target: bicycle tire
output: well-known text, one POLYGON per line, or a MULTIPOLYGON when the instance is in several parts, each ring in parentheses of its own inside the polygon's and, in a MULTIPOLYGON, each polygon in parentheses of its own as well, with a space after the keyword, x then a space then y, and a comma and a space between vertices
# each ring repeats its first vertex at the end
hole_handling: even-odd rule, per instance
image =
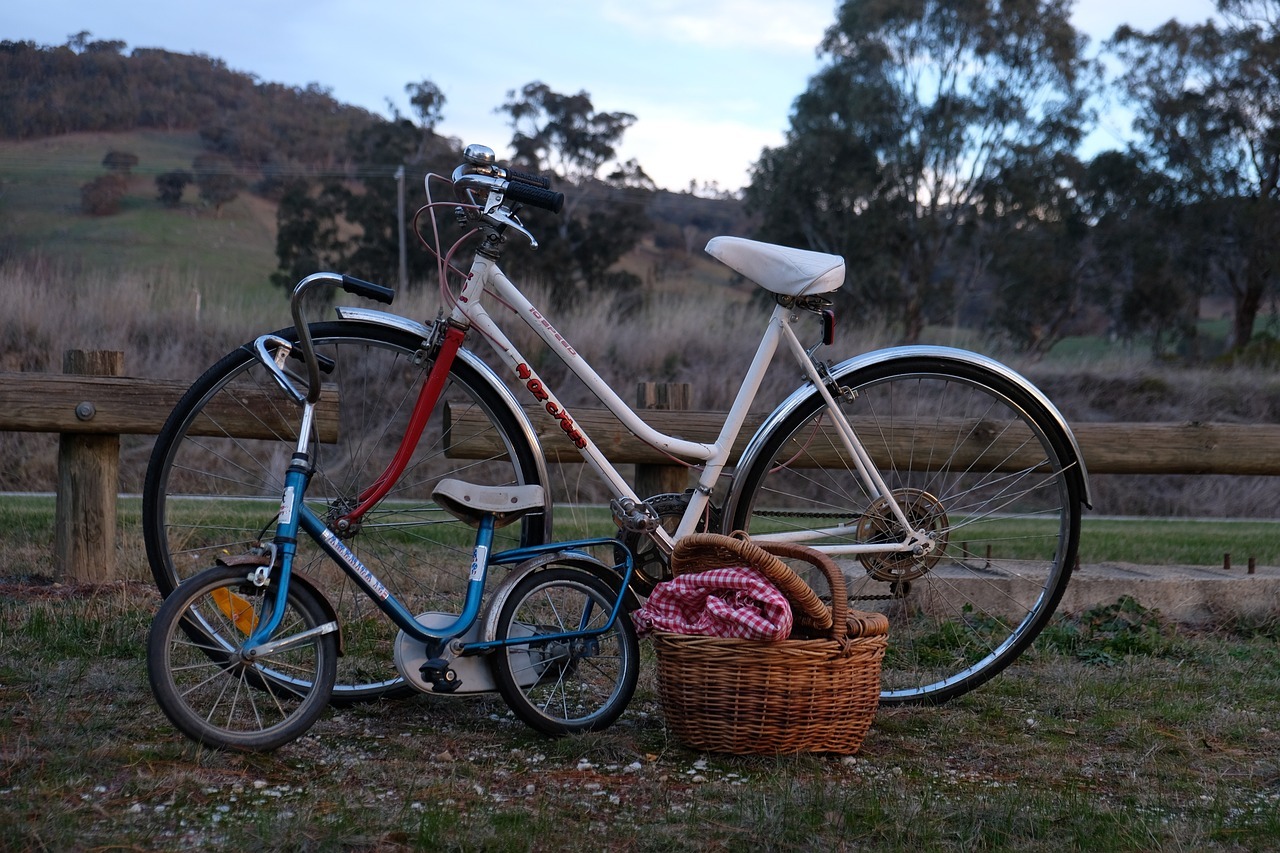
MULTIPOLYGON (((883 663, 881 701, 885 704, 934 704, 950 700, 988 681, 1019 656, 1048 622, 1063 594, 1076 559, 1084 485, 1071 438, 1057 418, 1027 388, 988 367, 962 360, 922 356, 901 356, 862 366, 839 378, 839 402, 888 487, 916 522, 931 530, 939 547, 927 555, 849 555, 836 558, 848 578, 851 607, 885 613, 890 620, 889 646, 883 663)), ((806 544, 832 545, 901 540, 900 527, 885 502, 869 495, 839 438, 824 425, 825 405, 815 389, 769 432, 742 478, 724 530, 744 530, 756 536, 838 528, 806 544)))
MULTIPOLYGON (((149 464, 143 492, 143 536, 152 573, 161 594, 169 595, 185 578, 223 558, 236 556, 272 537, 286 467, 295 444, 300 410, 278 387, 247 345, 226 355, 195 382, 174 409, 158 437, 149 464), (245 433, 245 422, 258 438, 230 438, 228 433, 245 433)), ((442 477, 453 476, 481 484, 540 484, 537 449, 531 446, 514 415, 484 377, 460 358, 408 466, 392 492, 366 515, 360 528, 340 533, 345 543, 411 613, 458 608, 466 585, 475 532, 431 502, 430 489, 442 477), (480 460, 449 459, 443 451, 446 438, 442 407, 480 409, 499 452, 480 460)), ((397 447, 429 366, 419 355, 424 341, 412 333, 360 321, 330 321, 311 325, 317 352, 333 361, 334 369, 321 380, 338 399, 337 441, 313 442, 314 474, 307 494, 307 504, 323 518, 331 507, 351 507, 354 496, 380 474, 397 447)), ((363 591, 308 538, 302 536, 294 564, 330 601, 341 620, 343 650, 332 700, 337 703, 358 702, 411 693, 393 664, 393 646, 397 630, 363 591)), ((536 513, 500 531, 495 547, 539 544, 546 538, 547 514, 536 513)), ((297 338, 292 327, 274 333, 292 342, 297 338)))
MULTIPOLYGON (((516 716, 537 731, 552 736, 603 730, 621 716, 636 690, 640 652, 634 627, 627 613, 620 613, 609 631, 597 637, 500 647, 492 657, 495 679, 499 692, 516 716)), ((620 592, 597 575, 579 568, 553 565, 533 572, 517 584, 502 606, 496 628, 497 639, 604 627, 620 592)))
MULTIPOLYGON (((309 730, 328 705, 336 673, 338 651, 337 632, 314 634, 305 643, 246 662, 236 652, 254 626, 269 617, 275 605, 276 586, 258 587, 248 580, 246 570, 214 566, 183 583, 164 601, 153 620, 148 637, 147 666, 152 693, 163 712, 180 731, 204 746, 242 751, 270 751, 291 742, 309 730)), ((328 611, 307 587, 292 584, 286 598, 286 612, 272 640, 280 640, 327 623, 328 611)))

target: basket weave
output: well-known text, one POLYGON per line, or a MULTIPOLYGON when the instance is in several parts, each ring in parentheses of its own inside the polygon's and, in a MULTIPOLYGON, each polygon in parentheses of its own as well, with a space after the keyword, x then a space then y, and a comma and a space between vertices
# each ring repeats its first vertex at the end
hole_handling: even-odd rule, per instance
POLYGON ((748 565, 763 572, 790 598, 794 589, 801 603, 796 616, 798 624, 811 618, 811 598, 819 603, 829 622, 813 639, 793 638, 777 642, 659 633, 652 638, 658 661, 659 692, 668 726, 682 743, 694 750, 740 754, 817 752, 847 754, 858 752, 879 705, 881 663, 887 644, 888 621, 882 615, 857 612, 850 618, 843 575, 831 559, 816 550, 794 545, 756 545, 741 538, 695 533, 679 542, 672 557, 673 575, 727 565, 748 565), (830 610, 779 557, 803 560, 819 568, 826 576, 833 595, 830 610))

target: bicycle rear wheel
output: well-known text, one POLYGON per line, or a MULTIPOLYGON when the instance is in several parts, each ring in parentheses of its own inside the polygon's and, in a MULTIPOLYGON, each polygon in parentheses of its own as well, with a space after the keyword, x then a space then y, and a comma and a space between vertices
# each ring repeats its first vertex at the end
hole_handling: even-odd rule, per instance
POLYGON ((535 571, 518 583, 501 608, 496 633, 497 640, 528 637, 531 642, 498 648, 492 659, 498 690, 514 713, 535 730, 553 736, 603 729, 613 723, 626 708, 634 692, 638 677, 638 641, 629 614, 620 613, 610 629, 596 636, 539 640, 563 633, 603 630, 621 593, 591 572, 569 566, 552 566, 535 571))
MULTIPOLYGON (((983 365, 948 357, 902 356, 857 369, 839 378, 841 406, 890 491, 914 526, 930 532, 935 546, 926 553, 865 553, 835 557, 847 576, 852 607, 886 613, 890 620, 889 644, 882 668, 882 703, 940 703, 981 685, 1014 661, 1048 622, 1067 585, 1078 549, 1083 482, 1070 437, 1059 422, 1026 387, 983 365)), ((901 526, 884 496, 869 494, 831 424, 825 405, 816 392, 803 400, 761 441, 760 450, 735 486, 736 504, 729 509, 727 530, 747 530, 756 538, 785 537, 822 548, 902 541, 901 526)))
MULTIPOLYGON (((184 579, 224 558, 243 554, 273 537, 285 472, 295 443, 300 414, 246 345, 228 354, 198 379, 171 414, 155 445, 143 489, 143 528, 149 563, 161 593, 168 596, 184 579)), ((459 358, 410 462, 391 492, 354 527, 335 533, 411 613, 449 609, 464 596, 475 532, 431 502, 431 488, 446 475, 485 485, 540 483, 538 456, 502 396, 474 366, 459 358), (451 459, 447 449, 467 439, 493 448, 485 459, 451 459), (459 436, 446 418, 479 411, 483 425, 459 436)), ((314 472, 306 502, 320 517, 335 520, 355 506, 358 495, 378 478, 395 452, 430 366, 420 355, 423 342, 418 335, 356 320, 312 324, 316 351, 334 366, 326 376, 313 445, 314 472)), ((328 598, 340 617, 343 645, 333 696, 335 702, 360 701, 409 692, 393 665, 393 645, 397 630, 369 599, 310 539, 302 538, 294 566, 328 598)), ((539 513, 501 530, 496 549, 543 542, 548 516, 539 513)), ((274 333, 295 342, 293 329, 274 333)))

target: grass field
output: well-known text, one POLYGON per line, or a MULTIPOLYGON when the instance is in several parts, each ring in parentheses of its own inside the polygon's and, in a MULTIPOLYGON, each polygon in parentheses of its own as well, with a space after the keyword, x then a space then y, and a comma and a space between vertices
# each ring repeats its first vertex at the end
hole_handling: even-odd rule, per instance
MULTIPOLYGON (((1082 564, 1112 562, 1157 565, 1221 566, 1224 553, 1230 553, 1239 565, 1252 556, 1260 566, 1280 566, 1280 521, 1243 520, 1129 519, 1092 518, 1085 515, 1082 531, 1080 557, 1082 564)), ((0 499, 0 526, 7 555, 0 564, 0 576, 52 575, 52 542, 55 498, 48 496, 7 496, 0 499)), ((140 500, 126 497, 119 502, 119 547, 123 577, 134 580, 145 580, 148 576, 141 548, 140 500)), ((607 510, 601 507, 558 507, 557 512, 557 533, 563 538, 609 534, 611 527, 607 510)))
POLYGON ((245 192, 216 216, 200 204, 194 185, 188 187, 180 209, 165 209, 157 199, 155 176, 168 171, 191 168, 191 162, 204 149, 195 133, 139 132, 122 134, 71 134, 47 139, 0 143, 0 213, 5 225, 5 239, 12 250, 38 253, 68 266, 104 272, 157 273, 189 280, 192 287, 216 288, 235 299, 246 293, 274 294, 267 281, 276 264, 274 206, 245 192), (105 217, 88 217, 80 211, 80 186, 105 172, 102 159, 113 148, 139 156, 119 214, 105 217))
POLYGON ((0 831, 5 849, 310 850, 946 850, 1037 851, 1268 850, 1280 836, 1280 635, 1276 625, 1223 625, 1212 631, 1183 632, 1130 605, 1107 607, 1052 625, 1033 649, 997 680, 947 705, 933 708, 881 708, 858 756, 732 757, 700 754, 683 748, 665 726, 647 643, 640 690, 623 718, 605 733, 552 741, 518 724, 497 699, 420 697, 329 711, 308 735, 270 755, 248 756, 200 750, 171 729, 147 690, 143 641, 157 597, 141 583, 89 589, 7 584, 0 586, 0 831))

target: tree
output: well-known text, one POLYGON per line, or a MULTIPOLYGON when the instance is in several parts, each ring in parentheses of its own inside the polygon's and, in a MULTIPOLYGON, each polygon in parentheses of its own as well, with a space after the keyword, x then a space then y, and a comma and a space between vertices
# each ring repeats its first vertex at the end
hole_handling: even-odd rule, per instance
POLYGON ((993 289, 986 325, 1016 343, 1024 353, 1039 359, 1069 333, 1088 300, 1088 270, 1093 256, 1087 247, 1090 230, 1087 217, 1078 200, 1082 166, 1074 156, 1064 154, 1046 163, 1036 150, 1014 152, 1004 170, 990 185, 980 205, 981 217, 967 231, 976 238, 975 255, 986 270, 993 289))
POLYGON ((1111 333, 1127 341, 1141 334, 1149 336, 1153 355, 1163 358, 1170 347, 1196 350, 1197 283, 1203 278, 1203 259, 1188 249, 1182 225, 1185 213, 1164 177, 1150 169, 1139 151, 1107 151, 1096 156, 1072 185, 1081 211, 1090 224, 1091 272, 1100 285, 1111 322, 1111 333))
MULTIPOLYGON (((394 120, 375 123, 353 132, 347 142, 348 155, 357 166, 344 176, 328 178, 321 182, 290 181, 284 189, 277 211, 278 228, 276 250, 279 267, 271 280, 291 288, 301 277, 321 269, 334 269, 374 281, 392 281, 398 277, 400 237, 398 225, 396 169, 402 164, 419 185, 426 172, 448 173, 462 159, 453 142, 400 116, 394 120)), ((422 281, 434 271, 434 261, 426 252, 407 252, 410 282, 422 281)), ((436 215, 451 222, 451 216, 443 210, 436 215)), ((448 223, 441 227, 448 234, 448 223)))
POLYGON ((1197 254, 1209 259, 1233 298, 1232 349, 1240 349, 1250 341, 1259 310, 1274 280, 1280 251, 1280 27, 1280 4, 1272 0, 1218 0, 1224 23, 1210 22, 1189 27, 1172 21, 1147 34, 1122 26, 1109 42, 1126 70, 1119 81, 1136 113, 1134 126, 1141 136, 1138 145, 1174 188, 1187 215, 1185 238, 1197 244, 1197 254))
POLYGON ((405 90, 417 116, 421 135, 421 144, 413 159, 420 160, 424 157, 435 136, 435 129, 443 115, 443 109, 447 100, 441 89, 429 79, 418 82, 407 84, 405 90))
POLYGON ((624 112, 596 112, 588 93, 581 91, 574 95, 559 94, 542 82, 531 82, 519 91, 508 91, 508 101, 498 110, 507 113, 514 132, 511 143, 516 155, 515 159, 533 168, 554 173, 570 183, 581 184, 596 178, 605 164, 616 158, 616 146, 625 132, 636 120, 635 116, 624 112))
POLYGON ((96 177, 81 187, 81 207, 84 212, 93 216, 109 216, 119 212, 121 201, 127 188, 127 179, 117 171, 96 177))
POLYGON ((443 115, 443 107, 447 100, 445 96, 438 86, 429 80, 424 80, 420 82, 406 84, 405 91, 409 96, 410 104, 414 107, 419 119, 419 125, 424 131, 433 132, 443 115))
POLYGON ((565 207, 555 229, 538 232, 540 247, 533 254, 519 246, 515 249, 526 268, 547 275, 554 287, 552 298, 562 304, 570 299, 576 287, 587 284, 629 291, 640 284, 639 278, 629 273, 609 270, 633 247, 651 226, 645 211, 655 185, 636 161, 618 162, 616 147, 627 129, 636 121, 632 114, 620 112, 597 112, 587 92, 564 96, 538 81, 508 93, 508 102, 500 109, 506 112, 514 132, 511 143, 517 162, 529 170, 554 175, 568 189, 565 207), (603 178, 600 173, 612 162, 612 167, 603 178))
POLYGON ((330 270, 348 271, 343 255, 346 248, 340 234, 341 211, 349 194, 337 181, 326 181, 318 190, 304 180, 296 179, 287 183, 277 208, 277 232, 276 249, 278 267, 271 277, 273 283, 291 289, 304 277, 317 271, 330 270))
POLYGON ((132 168, 138 164, 139 159, 136 155, 129 152, 111 150, 105 155, 102 165, 110 171, 117 172, 127 175, 131 172, 132 168))
POLYGON ((201 154, 194 159, 192 170, 200 197, 204 202, 214 208, 215 216, 220 216, 222 207, 236 198, 244 185, 244 181, 237 173, 228 159, 217 154, 201 154))
POLYGON ((953 310, 958 277, 975 273, 972 262, 947 262, 961 234, 971 224, 990 184, 1004 171, 1014 151, 1033 154, 1045 163, 1076 146, 1095 69, 1082 55, 1083 40, 1070 24, 1068 0, 845 0, 819 48, 829 61, 795 103, 785 145, 765 151, 753 171, 747 200, 763 217, 765 237, 801 236, 810 247, 874 261, 871 279, 883 304, 896 305, 905 340, 917 341, 927 320, 944 320, 953 310))
POLYGON ((186 186, 194 180, 192 173, 185 170, 175 170, 158 175, 155 180, 158 200, 165 206, 171 208, 176 207, 180 204, 186 186))

